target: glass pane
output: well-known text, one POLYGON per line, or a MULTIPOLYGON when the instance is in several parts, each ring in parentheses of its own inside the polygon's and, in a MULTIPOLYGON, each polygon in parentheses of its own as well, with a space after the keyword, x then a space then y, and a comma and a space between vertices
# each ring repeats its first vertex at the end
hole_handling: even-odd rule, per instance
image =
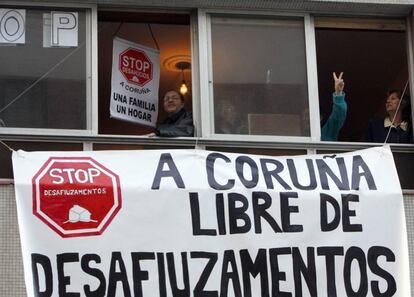
POLYGON ((212 17, 212 50, 214 101, 214 116, 215 132, 221 134, 240 134, 310 136, 309 121, 309 112, 307 96, 307 83, 304 26, 302 19, 279 19, 261 18, 253 19, 212 17))
POLYGON ((413 177, 414 169, 414 153, 393 153, 394 159, 397 169, 402 189, 409 190, 407 189, 414 190, 414 175, 413 177))
MULTIPOLYGON (((5 143, 13 149, 17 151, 18 150, 33 151, 83 151, 83 144, 79 143, 61 143, 39 142, 22 142, 6 141, 5 143)), ((4 146, 5 145, 0 144, 0 178, 13 178, 12 164, 11 155, 12 155, 11 151, 4 146)))
POLYGON ((26 9, 25 43, 17 45, 7 44, 1 44, 0 49, 1 64, 0 71, 0 118, 7 127, 15 127, 69 129, 86 129, 86 124, 86 33, 86 13, 69 7, 65 11, 78 13, 78 47, 44 47, 44 15, 57 10, 55 7, 49 9, 26 9))

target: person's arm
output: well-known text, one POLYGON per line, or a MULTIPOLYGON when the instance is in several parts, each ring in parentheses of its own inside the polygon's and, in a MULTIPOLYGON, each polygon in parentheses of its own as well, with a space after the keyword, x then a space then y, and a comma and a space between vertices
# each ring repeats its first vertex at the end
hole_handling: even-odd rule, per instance
POLYGON ((328 119, 324 125, 321 130, 321 139, 325 141, 337 141, 340 130, 344 124, 346 119, 347 111, 347 104, 345 100, 345 94, 343 91, 340 96, 333 92, 332 98, 333 104, 332 111, 328 119))
POLYGON ((190 113, 186 113, 184 117, 176 122, 176 123, 169 125, 160 125, 155 131, 155 132, 157 136, 166 137, 190 137, 194 135, 194 130, 192 114, 190 113))
POLYGON ((345 100, 345 93, 343 92, 344 86, 344 81, 342 78, 343 72, 341 72, 338 78, 335 73, 333 73, 334 85, 335 91, 332 96, 332 103, 333 101, 332 111, 328 119, 324 125, 321 129, 321 140, 326 141, 337 141, 340 130, 345 122, 347 111, 347 104, 345 100))

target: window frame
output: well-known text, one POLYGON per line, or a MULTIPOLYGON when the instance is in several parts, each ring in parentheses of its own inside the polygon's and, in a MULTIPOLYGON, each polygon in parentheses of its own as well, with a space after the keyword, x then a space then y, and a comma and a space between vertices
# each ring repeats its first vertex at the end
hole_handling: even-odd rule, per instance
MULTIPOLYGON (((203 137, 213 140, 224 140, 252 142, 258 141, 265 143, 275 142, 308 143, 314 145, 321 145, 325 144, 330 145, 350 147, 355 145, 368 147, 373 145, 373 143, 363 142, 348 142, 324 141, 320 140, 321 134, 319 104, 319 97, 317 73, 317 64, 315 30, 315 18, 321 16, 326 17, 326 15, 321 15, 310 13, 287 13, 255 11, 222 10, 214 9, 198 9, 198 16, 200 61, 200 107, 203 111, 201 114, 201 128, 203 137), (214 112, 212 54, 211 21, 212 14, 220 17, 233 16, 247 17, 251 16, 290 17, 298 17, 303 19, 305 40, 306 70, 307 76, 308 96, 308 100, 310 124, 310 136, 289 136, 267 135, 253 135, 219 134, 214 132, 214 112)), ((407 16, 405 20, 405 31, 407 42, 407 60, 409 71, 410 93, 414 95, 414 52, 413 48, 414 18, 414 11, 411 16, 407 16)), ((358 19, 364 20, 375 19, 376 15, 367 17, 359 16, 358 19)), ((410 144, 391 144, 394 146, 408 147, 413 146, 410 144)), ((414 119, 414 101, 411 95, 412 115, 414 119)), ((338 18, 351 17, 348 15, 336 16, 338 18)), ((404 19, 393 16, 391 19, 404 19)))
MULTIPOLYGON (((100 11, 119 12, 148 13, 180 14, 184 14, 188 15, 190 22, 189 26, 190 32, 191 68, 191 81, 192 107, 194 131, 194 137, 177 137, 174 139, 192 139, 197 137, 201 137, 200 118, 201 110, 199 106, 199 83, 200 79, 199 72, 199 57, 198 42, 197 19, 197 11, 195 10, 174 8, 169 9, 165 9, 154 7, 149 8, 147 7, 129 7, 131 8, 113 7, 97 7, 96 14, 96 32, 99 27, 99 23, 98 16, 100 11)), ((98 119, 99 115, 99 105, 98 90, 96 93, 96 130, 93 131, 97 138, 102 137, 113 137, 127 138, 134 137, 138 139, 140 143, 144 143, 146 138, 151 145, 153 140, 145 135, 115 134, 109 134, 99 133, 99 123, 98 119)), ((98 65, 98 47, 96 47, 95 55, 92 57, 96 59, 96 65, 98 65)), ((96 75, 96 89, 99 90, 98 73, 96 75)), ((96 43, 98 46, 98 34, 96 34, 96 43)))
MULTIPOLYGON (((189 148, 203 149, 208 146, 233 147, 243 147, 277 149, 304 149, 309 154, 314 154, 318 150, 331 150, 342 151, 362 149, 377 146, 377 143, 353 142, 332 142, 320 140, 319 104, 314 17, 320 16, 316 13, 285 13, 272 11, 204 9, 161 9, 157 7, 128 7, 123 9, 156 12, 185 12, 190 14, 190 21, 193 89, 192 94, 195 131, 195 137, 165 138, 149 138, 145 136, 133 135, 114 135, 98 134, 98 45, 97 41, 98 29, 98 6, 91 4, 77 4, 49 2, 40 3, 26 2, 2 2, 3 7, 29 8, 33 7, 54 8, 85 8, 86 12, 88 25, 87 36, 87 67, 90 67, 87 86, 87 106, 86 119, 87 129, 79 130, 20 128, 0 127, 0 141, 19 141, 82 142, 84 151, 93 150, 93 143, 147 145, 162 148, 166 146, 185 146, 189 148), (311 137, 262 136, 246 135, 235 135, 213 134, 213 102, 209 96, 212 86, 209 79, 212 73, 211 64, 211 39, 207 39, 211 34, 208 19, 208 14, 250 16, 290 16, 303 18, 305 34, 306 71, 307 75, 309 113, 311 121, 311 137)), ((414 12, 406 17, 407 52, 411 94, 414 94, 414 53, 413 49, 414 17, 414 12)), ((393 152, 403 152, 414 154, 414 144, 390 144, 393 152)), ((411 96, 412 113, 414 117, 414 100, 411 96)), ((117 9, 110 7, 101 7, 108 10, 117 9)))
MULTIPOLYGON (((316 14, 304 13, 285 13, 273 11, 269 12, 259 11, 250 11, 211 9, 185 10, 190 16, 191 51, 193 66, 192 76, 193 86, 192 93, 194 121, 196 133, 195 138, 209 139, 213 141, 222 140, 269 143, 274 142, 319 144, 334 143, 340 146, 353 146, 354 142, 329 142, 320 140, 320 122, 315 33, 315 18, 320 16, 316 14), (214 134, 214 127, 212 68, 211 15, 215 14, 221 17, 233 16, 247 17, 251 16, 290 17, 302 18, 304 27, 306 66, 308 98, 310 125, 310 136, 245 135, 225 134, 214 134)), ((69 136, 107 136, 98 132, 98 75, 97 71, 98 59, 96 54, 98 50, 97 38, 98 32, 98 10, 97 5, 87 4, 49 3, 23 2, 15 3, 9 1, 2 3, 5 7, 9 6, 23 9, 32 7, 51 8, 76 8, 85 9, 87 26, 86 35, 86 70, 87 74, 86 93, 86 129, 78 130, 73 129, 24 128, 4 127, 0 128, 0 136, 12 134, 54 136, 60 135, 69 136)), ((407 52, 411 94, 414 94, 414 71, 413 40, 412 36, 414 29, 413 23, 414 13, 406 18, 407 52)), ((180 12, 184 11, 175 9, 167 10, 154 9, 140 9, 132 8, 127 10, 180 12)), ((371 143, 357 142, 356 145, 372 145, 371 143)), ((414 107, 411 113, 414 117, 414 107)), ((404 144, 393 144, 399 146, 404 144)), ((411 98, 413 108, 413 98, 411 98)), ((138 134, 136 137, 141 138, 138 134)))
POLYGON ((46 10, 56 8, 81 9, 85 11, 85 24, 86 30, 85 34, 86 40, 85 39, 86 73, 86 96, 85 129, 69 129, 41 128, 19 127, 0 127, 0 136, 5 134, 38 135, 44 135, 48 136, 57 135, 75 136, 80 135, 86 136, 96 134, 97 130, 97 58, 93 51, 97 52, 97 6, 90 4, 77 4, 50 2, 46 3, 32 2, 8 2, 1 3, 1 7, 7 7, 19 9, 25 9, 29 10, 33 8, 37 8, 46 10))
MULTIPOLYGON (((404 17, 390 16, 392 17, 380 16, 360 16, 346 15, 333 16, 327 15, 313 14, 313 32, 315 33, 317 28, 348 29, 375 30, 383 31, 394 30, 400 30, 405 32, 407 61, 409 89, 406 90, 410 94, 411 110, 412 119, 414 119, 414 42, 413 38, 414 28, 414 10, 411 16, 404 17), (376 28, 381 19, 389 22, 388 27, 376 28), (356 20, 359 25, 352 25, 351 19, 356 20), (339 26, 334 22, 335 20, 339 21, 339 26), (328 25, 332 21, 332 26, 328 25), (317 25, 318 22, 323 25, 317 25), (321 20, 314 20, 319 18, 321 20)), ((315 141, 321 144, 327 144, 335 143, 339 146, 343 145, 348 146, 355 144, 363 145, 367 147, 378 146, 379 143, 359 141, 361 142, 331 141, 324 141, 320 140, 315 141)), ((408 147, 414 146, 414 144, 394 143, 388 143, 394 146, 408 147)), ((314 39, 315 50, 316 48, 316 39, 314 39)), ((314 73, 317 77, 317 71, 314 73)), ((317 107, 319 110, 319 101, 317 107)), ((317 65, 315 65, 315 69, 317 69, 317 65)), ((316 56, 315 57, 315 61, 317 61, 316 56)), ((414 135, 414 128, 413 130, 413 137, 414 135)), ((317 95, 319 96, 319 91, 317 95)))
POLYGON ((242 140, 270 142, 271 141, 286 141, 295 143, 302 142, 312 142, 320 137, 319 116, 319 108, 311 101, 318 100, 317 77, 315 77, 316 71, 316 62, 315 37, 313 27, 313 18, 310 14, 304 13, 290 13, 251 11, 224 10, 210 9, 200 9, 198 13, 199 38, 200 58, 200 91, 201 107, 203 111, 201 114, 202 128, 202 135, 204 137, 216 140, 233 140, 238 141, 242 140), (247 18, 252 16, 285 17, 299 18, 303 21, 306 68, 308 101, 310 121, 310 136, 304 136, 257 135, 218 134, 214 132, 214 113, 213 80, 212 49, 211 24, 211 19, 212 15, 222 17, 229 17, 234 16, 247 18), (314 113, 314 118, 310 115, 314 113))
MULTIPOLYGON (((406 40, 406 49, 408 74, 409 88, 410 98, 412 119, 414 119, 414 46, 414 41, 413 37, 414 31, 414 10, 411 15, 406 17, 390 16, 391 25, 396 27, 400 26, 405 28, 404 29, 406 40), (402 23, 403 19, 405 23, 402 23)), ((351 147, 354 145, 360 145, 366 147, 378 146, 380 143, 366 142, 356 142, 334 141, 323 141, 319 139, 315 141, 321 145, 328 144, 326 145, 336 144, 337 147, 351 147)), ((370 29, 375 30, 375 21, 370 23, 370 20, 381 19, 386 19, 388 16, 355 16, 355 19, 363 22, 358 23, 363 25, 365 20, 367 26, 361 29, 369 30, 370 29)), ((330 19, 331 21, 336 19, 340 20, 347 19, 351 19, 354 15, 345 15, 336 16, 313 14, 312 17, 314 19, 313 24, 313 32, 315 32, 318 26, 315 23, 315 18, 321 17, 323 19, 330 19)), ((403 151, 410 151, 414 144, 390 143, 391 147, 399 147, 403 151)), ((314 38, 314 45, 316 48, 316 41, 314 38)), ((315 62, 316 60, 316 49, 315 51, 315 62)), ((315 69, 317 70, 317 66, 315 64, 315 69)), ((319 110, 319 101, 317 107, 319 110)), ((336 29, 336 26, 331 27, 336 29)), ((319 97, 318 93, 316 97, 319 97)), ((414 129, 413 131, 412 130, 414 136, 414 129)), ((317 76, 317 71, 315 73, 317 76)))
MULTIPOLYGON (((413 10, 411 16, 407 16, 406 21, 406 29, 407 51, 407 58, 408 68, 409 82, 411 107, 411 113, 412 125, 414 126, 414 90, 414 34, 414 12, 413 10)), ((414 138, 414 127, 412 132, 414 138)))

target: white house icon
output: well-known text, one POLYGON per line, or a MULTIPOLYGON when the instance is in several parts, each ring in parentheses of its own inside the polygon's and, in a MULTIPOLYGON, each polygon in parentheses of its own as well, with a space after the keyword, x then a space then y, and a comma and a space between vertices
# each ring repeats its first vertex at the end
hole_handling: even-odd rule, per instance
POLYGON ((72 223, 81 222, 98 222, 95 220, 91 219, 91 213, 87 209, 83 208, 78 205, 74 205, 69 211, 68 218, 69 219, 63 223, 68 223, 68 222, 72 223))

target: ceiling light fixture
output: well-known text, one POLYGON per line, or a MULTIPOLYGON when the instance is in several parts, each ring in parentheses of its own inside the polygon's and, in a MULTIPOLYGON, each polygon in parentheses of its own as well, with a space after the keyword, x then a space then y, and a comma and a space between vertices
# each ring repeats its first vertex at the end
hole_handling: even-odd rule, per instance
POLYGON ((175 67, 180 70, 181 70, 182 76, 182 83, 179 90, 182 95, 184 95, 188 92, 188 88, 186 84, 184 74, 184 70, 190 69, 191 67, 191 63, 189 62, 177 62, 175 65, 175 67))

